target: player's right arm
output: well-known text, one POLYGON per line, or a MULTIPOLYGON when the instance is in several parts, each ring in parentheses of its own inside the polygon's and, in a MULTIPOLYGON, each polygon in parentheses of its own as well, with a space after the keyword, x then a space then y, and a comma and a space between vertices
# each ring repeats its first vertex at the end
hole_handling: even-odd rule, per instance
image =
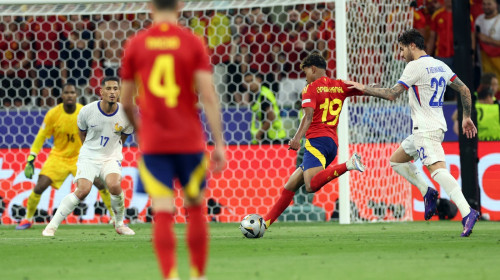
POLYGON ((39 130, 31 147, 30 152, 28 156, 26 165, 24 171, 26 177, 31 179, 34 173, 35 168, 34 167, 34 162, 38 153, 40 152, 46 139, 50 137, 53 133, 53 110, 50 110, 46 115, 42 124, 39 130))
POLYGON ((462 124, 463 132, 467 138, 472 138, 477 134, 477 129, 471 119, 471 108, 472 106, 470 90, 468 88, 457 76, 449 86, 453 89, 460 93, 462 103, 463 111, 463 117, 462 124))
POLYGON ((196 42, 194 42, 194 54, 197 59, 194 69, 194 75, 195 89, 199 94, 200 100, 204 106, 206 116, 215 144, 215 148, 212 154, 212 159, 215 163, 215 167, 214 171, 221 171, 224 167, 226 162, 225 153, 225 145, 222 130, 221 114, 219 100, 216 94, 213 82, 212 68, 210 65, 210 60, 207 49, 200 38, 196 37, 196 42))
POLYGON ((87 129, 88 129, 86 121, 86 112, 88 107, 86 106, 84 106, 80 111, 77 117, 77 124, 79 131, 79 136, 81 140, 82 145, 85 141, 87 133, 87 129))
POLYGON ((83 131, 79 130, 79 136, 81 140, 81 141, 83 144, 86 138, 87 131, 83 131))
POLYGON ((363 85, 356 82, 350 81, 344 81, 345 84, 349 85, 347 89, 355 89, 361 91, 364 95, 377 97, 382 98, 388 100, 396 100, 406 89, 402 84, 398 83, 391 88, 377 88, 363 85))
POLYGON ((200 95, 200 99, 204 106, 206 117, 210 127, 215 144, 215 149, 213 153, 212 158, 216 164, 214 171, 221 171, 225 165, 225 146, 223 137, 219 102, 214 89, 212 73, 208 71, 199 70, 195 72, 195 82, 196 88, 200 95))

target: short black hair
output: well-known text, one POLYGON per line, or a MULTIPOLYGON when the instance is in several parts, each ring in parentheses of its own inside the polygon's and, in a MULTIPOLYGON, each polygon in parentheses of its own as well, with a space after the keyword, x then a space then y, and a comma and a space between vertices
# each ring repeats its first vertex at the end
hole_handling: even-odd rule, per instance
POLYGON ((304 59, 300 65, 301 69, 303 69, 307 67, 315 66, 318 68, 322 69, 326 69, 327 64, 325 59, 322 55, 317 52, 313 52, 304 59))
POLYGON ((175 10, 177 6, 178 0, 152 0, 153 5, 159 10, 175 10))
POLYGON ((71 86, 75 87, 76 90, 76 86, 75 83, 71 82, 66 82, 68 83, 63 84, 62 89, 67 88, 65 87, 71 86))
POLYGON ((425 50, 425 41, 423 36, 418 30, 414 29, 411 29, 404 32, 399 36, 398 41, 400 43, 404 46, 408 46, 412 43, 414 43, 418 49, 423 50, 425 50))
POLYGON ((105 77, 102 81, 101 85, 104 86, 106 82, 111 81, 116 81, 119 85, 120 83, 120 82, 119 78, 111 76, 109 77, 105 77))

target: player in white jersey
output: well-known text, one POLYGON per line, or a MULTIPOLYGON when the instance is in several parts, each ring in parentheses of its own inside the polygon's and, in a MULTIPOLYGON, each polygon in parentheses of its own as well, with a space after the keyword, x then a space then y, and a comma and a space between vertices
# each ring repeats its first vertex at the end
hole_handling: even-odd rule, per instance
POLYGON ((77 188, 63 199, 54 216, 43 232, 43 236, 54 236, 55 232, 60 224, 90 192, 93 180, 98 177, 104 180, 111 194, 111 205, 115 215, 115 228, 118 234, 132 235, 136 232, 124 225, 123 218, 125 209, 124 204, 124 196, 121 186, 121 162, 123 158, 122 151, 122 144, 133 131, 133 127, 129 122, 118 100, 120 93, 119 79, 112 77, 103 78, 101 92, 102 100, 91 103, 83 107, 78 115, 77 124, 80 131, 80 137, 83 144, 80 150, 77 166, 77 173, 74 180, 77 184, 77 188))
POLYGON ((466 237, 470 235, 479 216, 479 212, 471 208, 462 193, 459 185, 446 168, 445 155, 441 143, 447 128, 442 109, 443 97, 447 85, 460 93, 463 107, 463 117, 462 126, 464 134, 469 138, 475 137, 477 130, 470 117, 471 113, 471 100, 470 91, 446 64, 429 56, 425 52, 424 38, 417 30, 413 29, 405 32, 399 37, 400 55, 408 62, 398 83, 392 88, 376 88, 349 81, 344 82, 359 90, 363 91, 365 95, 373 96, 390 100, 394 100, 407 90, 409 91, 409 100, 413 125, 412 135, 406 138, 390 158, 390 163, 395 172, 401 175, 418 188, 424 197, 425 211, 425 220, 429 219, 436 213, 438 193, 435 189, 428 186, 411 161, 420 159, 428 169, 433 179, 444 189, 460 210, 462 217, 463 231, 461 236, 466 237))

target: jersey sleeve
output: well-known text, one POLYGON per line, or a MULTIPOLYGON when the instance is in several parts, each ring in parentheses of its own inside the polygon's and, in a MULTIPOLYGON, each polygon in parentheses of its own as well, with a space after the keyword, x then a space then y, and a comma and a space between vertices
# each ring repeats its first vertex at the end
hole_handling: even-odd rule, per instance
POLYGON ((83 107, 80 111, 77 118, 77 125, 80 131, 87 131, 88 128, 86 120, 87 116, 87 108, 85 107, 83 107))
POLYGON ((195 55, 196 61, 194 66, 194 70, 196 71, 200 70, 201 71, 207 71, 212 72, 212 68, 210 62, 210 58, 206 47, 205 44, 201 38, 197 37, 195 37, 196 42, 195 43, 195 55))
POLYGON ((35 154, 35 155, 39 153, 44 144, 45 140, 53 134, 53 120, 52 122, 53 114, 53 110, 50 110, 46 115, 42 124, 38 132, 30 150, 30 153, 35 154))
POLYGON ((353 96, 359 96, 363 95, 363 92, 358 90, 354 88, 349 89, 347 85, 342 81, 341 80, 343 90, 344 92, 346 97, 353 96))
POLYGON ((129 39, 126 44, 124 50, 124 54, 122 58, 121 65, 121 71, 120 69, 121 79, 124 81, 129 81, 134 79, 134 75, 133 70, 134 69, 133 64, 132 56, 133 50, 132 43, 132 39, 129 39))
POLYGON ((444 64, 443 68, 444 67, 446 71, 446 75, 447 81, 446 79, 446 84, 449 85, 457 78, 457 75, 451 69, 448 65, 444 64))
POLYGON ((303 89, 302 94, 302 107, 305 108, 305 107, 316 108, 316 99, 317 93, 316 95, 315 92, 316 87, 309 85, 308 85, 303 89))
POLYGON ((415 63, 409 62, 406 66, 401 77, 400 78, 397 83, 398 83, 404 86, 406 90, 407 90, 416 83, 417 80, 419 76, 418 74, 418 70, 415 63))

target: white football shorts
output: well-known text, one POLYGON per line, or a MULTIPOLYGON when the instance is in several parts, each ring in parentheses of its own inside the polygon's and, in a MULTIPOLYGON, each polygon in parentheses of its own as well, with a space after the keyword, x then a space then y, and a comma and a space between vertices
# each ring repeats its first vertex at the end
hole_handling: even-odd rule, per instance
POLYGON ((76 176, 72 182, 76 183, 78 179, 83 178, 93 182, 96 177, 100 177, 104 180, 106 176, 112 173, 116 173, 120 175, 122 169, 121 165, 121 161, 117 160, 96 161, 89 159, 79 159, 77 163, 77 171, 76 176))
POLYGON ((414 133, 406 138, 401 144, 401 146, 407 154, 414 158, 414 160, 420 159, 424 166, 428 166, 440 161, 445 162, 445 155, 444 150, 442 146, 442 142, 444 138, 444 131, 440 129, 438 130, 430 131, 426 132, 414 133))

